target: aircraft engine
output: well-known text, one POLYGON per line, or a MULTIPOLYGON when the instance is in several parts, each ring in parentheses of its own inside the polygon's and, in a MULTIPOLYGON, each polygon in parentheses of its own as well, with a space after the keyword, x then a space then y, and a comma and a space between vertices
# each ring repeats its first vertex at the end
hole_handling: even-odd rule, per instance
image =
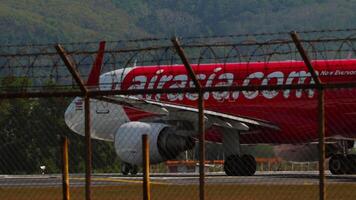
POLYGON ((175 158, 179 154, 184 151, 193 148, 195 143, 193 138, 184 136, 176 135, 173 128, 166 124, 160 123, 131 122, 130 122, 124 124, 120 127, 116 133, 115 138, 114 144, 116 152, 122 161, 135 165, 142 165, 142 135, 147 134, 149 141, 149 145, 150 163, 153 164, 159 163, 167 160, 175 158))

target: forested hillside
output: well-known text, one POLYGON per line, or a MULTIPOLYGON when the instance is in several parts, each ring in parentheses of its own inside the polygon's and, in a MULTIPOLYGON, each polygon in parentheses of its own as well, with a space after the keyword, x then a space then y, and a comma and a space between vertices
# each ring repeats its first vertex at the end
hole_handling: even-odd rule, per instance
POLYGON ((247 0, 199 0, 195 1, 185 0, 176 1, 172 0, 129 0, 78 0, 74 1, 68 0, 1 0, 0 5, 0 43, 40 43, 58 41, 66 42, 71 41, 90 41, 102 39, 113 40, 151 36, 169 36, 175 34, 180 36, 229 34, 282 31, 333 28, 346 28, 355 27, 356 11, 356 0, 340 0, 336 1, 330 0, 247 0))

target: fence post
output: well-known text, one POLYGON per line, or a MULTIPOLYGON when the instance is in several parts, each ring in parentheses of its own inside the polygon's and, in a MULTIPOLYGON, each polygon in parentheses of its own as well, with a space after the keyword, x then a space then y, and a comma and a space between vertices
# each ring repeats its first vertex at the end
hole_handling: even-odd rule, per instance
POLYGON ((149 170, 150 170, 149 151, 149 143, 148 136, 149 135, 145 134, 143 135, 142 136, 142 147, 143 153, 142 151, 143 163, 143 200, 150 200, 150 174, 149 170))
POLYGON ((68 139, 66 136, 62 136, 61 139, 62 164, 62 184, 63 200, 68 200, 70 199, 69 186, 69 175, 68 156, 68 139))
POLYGON ((60 56, 69 71, 80 88, 85 100, 84 104, 85 138, 85 143, 86 151, 85 149, 86 155, 85 154, 86 159, 85 166, 86 166, 85 177, 86 175, 85 186, 85 194, 86 200, 91 200, 91 183, 92 153, 91 144, 90 121, 90 99, 88 96, 88 90, 77 69, 75 63, 60 44, 56 44, 58 45, 55 45, 56 50, 60 56))
POLYGON ((307 53, 304 49, 296 32, 291 32, 291 36, 304 62, 306 66, 307 66, 318 89, 318 107, 317 109, 318 113, 317 117, 318 123, 318 133, 319 155, 319 198, 320 200, 324 200, 326 199, 325 192, 326 194, 325 181, 325 120, 324 115, 325 117, 324 102, 324 90, 323 85, 321 81, 311 63, 311 61, 307 54, 307 53))
POLYGON ((325 112, 324 107, 324 91, 323 89, 319 89, 318 96, 318 119, 319 125, 318 123, 319 137, 319 196, 320 200, 325 200, 326 198, 325 193, 326 195, 325 180, 325 130, 325 120, 324 116, 325 112))
POLYGON ((91 139, 91 135, 90 112, 90 99, 89 97, 85 97, 85 136, 86 162, 86 172, 85 174, 86 178, 85 191, 86 200, 91 200, 91 176, 92 160, 92 156, 91 139))
POLYGON ((199 196, 200 200, 204 200, 205 198, 205 132, 204 127, 205 129, 204 114, 204 98, 203 96, 204 92, 202 86, 199 81, 185 54, 183 49, 180 45, 178 39, 174 37, 171 40, 186 69, 190 77, 193 81, 196 88, 199 96, 198 99, 198 116, 199 120, 198 124, 199 140, 199 196))
POLYGON ((202 90, 200 88, 199 93, 199 103, 199 142, 199 175, 200 173, 199 181, 200 185, 199 192, 200 200, 204 200, 205 198, 205 142, 204 123, 204 99, 202 90))

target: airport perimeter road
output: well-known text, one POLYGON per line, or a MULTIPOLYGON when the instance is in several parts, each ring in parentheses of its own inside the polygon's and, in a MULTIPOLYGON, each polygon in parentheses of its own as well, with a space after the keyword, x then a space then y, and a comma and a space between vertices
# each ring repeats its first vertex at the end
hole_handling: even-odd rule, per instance
MULTIPOLYGON (((222 173, 208 173, 206 180, 206 184, 216 184, 221 185, 230 184, 234 185, 243 184, 248 184, 269 185, 273 184, 278 185, 318 185, 318 172, 257 172, 256 175, 249 177, 240 177, 226 176, 222 173)), ((0 187, 61 187, 61 175, 0 175, 0 187)), ((186 173, 181 173, 177 174, 151 174, 151 183, 161 185, 199 185, 199 178, 198 174, 186 173)), ((140 184, 142 183, 140 175, 134 176, 123 176, 119 174, 94 174, 92 178, 93 186, 108 186, 121 185, 140 184)), ((356 184, 356 175, 342 175, 334 176, 327 173, 327 183, 348 184, 356 184)), ((85 183, 83 175, 74 174, 70 176, 70 183, 71 187, 79 187, 84 186, 85 183)))

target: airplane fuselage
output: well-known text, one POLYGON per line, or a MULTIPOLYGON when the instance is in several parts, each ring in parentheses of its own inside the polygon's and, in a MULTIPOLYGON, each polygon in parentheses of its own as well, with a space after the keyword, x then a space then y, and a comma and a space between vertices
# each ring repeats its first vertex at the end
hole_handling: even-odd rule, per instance
MULTIPOLYGON (((204 92, 205 108, 213 111, 271 122, 279 127, 280 131, 264 130, 257 131, 253 134, 241 134, 241 143, 251 144, 264 143, 274 144, 291 143, 303 143, 317 140, 317 90, 313 89, 297 90, 286 89, 277 91, 234 91, 204 92)), ((315 84, 304 63, 300 61, 285 61, 281 62, 262 62, 191 65, 203 87, 234 86, 268 85, 315 84)), ((177 88, 186 88, 195 87, 183 65, 163 66, 146 66, 122 69, 105 73, 100 76, 100 90, 160 89, 177 88)), ((331 138, 356 138, 356 99, 356 89, 334 89, 325 91, 325 103, 326 137, 331 138)), ((106 108, 98 103, 92 107, 97 110, 93 115, 93 121, 99 120, 93 125, 97 124, 97 138, 112 134, 122 124, 128 121, 138 121, 151 116, 149 113, 112 104, 106 104, 106 108), (105 116, 105 109, 112 113, 105 116), (111 111, 115 105, 117 111, 111 111)), ((319 60, 312 63, 322 82, 331 83, 352 82, 356 80, 356 60, 319 60)), ((160 101, 189 106, 197 106, 198 94, 188 93, 178 93, 172 94, 164 93, 162 94, 152 94, 136 95, 136 97, 148 100, 160 101)), ((215 142, 221 142, 223 133, 213 127, 206 131, 206 139, 215 142)), ((74 104, 78 101, 78 97, 69 110, 77 108, 80 103, 74 104)), ((111 139, 107 137, 101 139, 111 139)))
MULTIPOLYGON (((268 121, 280 127, 281 131, 265 131, 254 134, 242 135, 241 143, 296 143, 312 141, 317 139, 317 91, 313 89, 299 90, 292 90, 288 89, 277 91, 238 91, 208 92, 204 93, 206 109, 228 114, 260 119, 268 121)), ((304 63, 300 61, 285 61, 283 62, 270 62, 214 64, 191 65, 203 87, 226 86, 271 85, 315 84, 304 63)), ((118 89, 122 90, 141 89, 187 88, 194 87, 194 83, 189 77, 183 65, 175 65, 171 66, 147 66, 124 69, 104 74, 101 78, 101 83, 107 83, 101 89, 118 89)), ((325 91, 326 137, 356 138, 356 103, 354 99, 356 93, 356 89, 337 89, 325 91)), ((356 80, 356 60, 319 60, 312 63, 322 82, 329 83, 351 82, 356 80)), ((196 106, 198 97, 195 93, 177 93, 175 94, 153 94, 137 95, 137 97, 149 100, 164 101, 183 105, 196 106)), ((207 139, 218 142, 222 139, 220 134, 215 130, 207 130, 207 139)), ((136 116, 129 116, 138 120, 136 116)), ((141 116, 142 113, 135 113, 141 116)))

